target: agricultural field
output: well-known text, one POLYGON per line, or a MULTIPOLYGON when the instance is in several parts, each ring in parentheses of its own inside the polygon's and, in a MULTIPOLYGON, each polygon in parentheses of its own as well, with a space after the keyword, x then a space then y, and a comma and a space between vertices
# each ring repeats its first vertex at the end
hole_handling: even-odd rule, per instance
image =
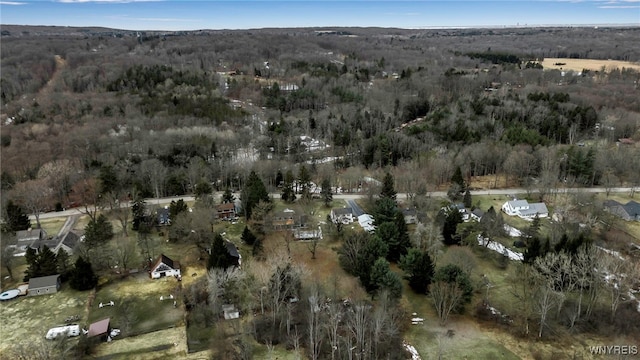
POLYGON ((553 69, 562 70, 569 70, 579 72, 584 70, 599 71, 604 68, 607 72, 617 69, 622 70, 622 68, 640 70, 640 63, 624 61, 614 60, 579 59, 567 58, 546 58, 542 61, 542 65, 545 70, 553 69))

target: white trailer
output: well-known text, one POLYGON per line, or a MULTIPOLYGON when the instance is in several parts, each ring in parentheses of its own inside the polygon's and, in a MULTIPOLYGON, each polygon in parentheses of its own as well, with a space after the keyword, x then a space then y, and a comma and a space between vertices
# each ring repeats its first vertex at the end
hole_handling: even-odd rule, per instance
POLYGON ((45 337, 47 339, 51 340, 55 339, 60 336, 65 336, 69 337, 80 336, 80 326, 76 324, 72 324, 70 325, 60 326, 49 329, 45 337))

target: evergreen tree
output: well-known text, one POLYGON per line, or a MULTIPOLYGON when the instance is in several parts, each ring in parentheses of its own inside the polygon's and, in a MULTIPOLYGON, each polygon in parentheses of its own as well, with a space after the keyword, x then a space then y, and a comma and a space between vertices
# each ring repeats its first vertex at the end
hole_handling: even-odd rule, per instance
POLYGON ((377 199, 375 205, 374 213, 373 215, 376 226, 385 222, 392 222, 395 220, 396 214, 398 211, 396 204, 392 199, 387 197, 382 197, 384 198, 377 199))
POLYGON ((470 302, 473 294, 473 287, 468 275, 457 265, 450 264, 439 268, 436 271, 433 278, 433 282, 442 282, 450 284, 456 284, 459 289, 462 290, 462 297, 454 310, 457 312, 463 311, 465 304, 470 302))
POLYGON ((461 171, 461 168, 458 166, 455 171, 451 179, 451 183, 459 185, 460 190, 463 191, 466 189, 466 185, 461 171))
POLYGON ((57 266, 56 255, 46 246, 41 246, 38 256, 39 272, 36 276, 46 276, 58 274, 58 270, 57 266))
POLYGON ((467 188, 464 194, 463 199, 464 206, 467 208, 471 208, 472 204, 472 197, 470 192, 468 188, 467 188))
POLYGON ((296 199, 295 190, 294 192, 293 184, 294 178, 292 173, 290 169, 286 174, 284 180, 281 197, 282 200, 286 202, 291 203, 295 201, 296 199))
POLYGON ((311 176, 308 170, 305 165, 302 165, 299 171, 299 175, 298 179, 300 186, 301 199, 310 200, 311 198, 310 188, 311 176))
POLYGON ((412 248, 408 252, 407 254, 401 257, 399 265, 401 269, 405 272, 409 285, 413 291, 419 294, 427 294, 429 285, 430 285, 434 274, 434 267, 428 252, 412 248))
POLYGON ((209 195, 213 192, 213 188, 209 181, 203 178, 195 185, 194 193, 196 198, 200 199, 205 197, 209 195))
POLYGON ((169 213, 170 219, 175 220, 178 214, 188 211, 188 207, 186 203, 185 203, 183 199, 179 199, 177 202, 172 200, 169 206, 169 213))
POLYGON ((248 245, 249 245, 253 246, 256 241, 256 237, 250 230, 247 226, 245 226, 242 233, 241 237, 242 241, 248 245))
POLYGON ((542 256, 542 246, 539 238, 537 236, 532 238, 528 239, 527 246, 523 256, 524 257, 523 261, 527 264, 533 264, 535 259, 542 256))
POLYGON ((216 268, 225 269, 230 267, 234 265, 233 259, 229 254, 224 240, 221 234, 216 234, 211 247, 211 251, 208 262, 208 269, 216 268))
POLYGON ((55 257, 58 273, 60 274, 64 282, 72 269, 70 265, 70 256, 65 250, 61 248, 58 252, 55 257))
POLYGON ((245 184, 242 195, 243 208, 245 213, 245 216, 247 220, 251 218, 253 208, 257 205, 260 200, 270 204, 271 200, 262 180, 258 177, 255 171, 251 171, 251 172, 245 184))
POLYGON ((117 175, 113 166, 107 165, 103 165, 100 169, 99 177, 100 183, 100 194, 104 195, 108 193, 117 191, 120 185, 117 175))
POLYGON ((233 203, 235 200, 235 198, 230 188, 227 187, 224 192, 222 196, 222 203, 233 203))
POLYGON ((328 178, 324 178, 322 182, 321 189, 322 187, 321 194, 325 208, 330 206, 333 199, 333 195, 330 181, 328 178))
POLYGON ((460 243, 460 239, 456 235, 457 225, 463 222, 462 217, 459 211, 455 208, 451 208, 448 212, 445 219, 442 230, 443 239, 444 245, 457 245, 460 243))
POLYGON ((74 289, 82 291, 92 289, 97 285, 98 279, 93 270, 90 262, 85 260, 82 256, 79 256, 75 263, 74 269, 71 271, 69 285, 74 289))
POLYGON ((98 247, 106 244, 109 239, 113 238, 113 226, 109 221, 104 214, 100 214, 95 220, 91 219, 85 228, 85 243, 91 248, 98 247))
POLYGON ((263 249, 262 240, 258 238, 255 239, 252 249, 252 255, 255 257, 260 257, 263 249))
POLYGON ((397 262, 400 258, 400 256, 405 255, 412 246, 411 241, 409 234, 407 225, 405 221, 403 213, 400 211, 396 211, 395 221, 395 225, 397 230, 397 244, 396 253, 400 255, 393 261, 397 262))
POLYGON ((141 198, 136 198, 132 205, 132 217, 133 215, 132 223, 132 230, 146 233, 150 231, 150 225, 148 219, 145 200, 141 198))
POLYGON ((275 183, 276 187, 279 187, 284 180, 283 175, 281 171, 282 170, 278 170, 277 174, 276 175, 275 183))
POLYGON ((25 272, 25 276, 23 281, 27 281, 33 277, 37 277, 39 272, 38 255, 35 249, 28 247, 25 253, 25 259, 28 266, 25 272))
POLYGON ((380 195, 381 198, 388 198, 394 201, 395 203, 397 195, 397 194, 394 187, 394 179, 392 175, 388 172, 384 176, 383 180, 382 187, 380 195))
POLYGON ((6 208, 7 218, 7 223, 6 227, 9 232, 14 232, 22 230, 26 230, 30 228, 31 224, 27 214, 24 211, 20 205, 14 203, 12 200, 8 200, 6 208))
POLYGON ((562 251, 566 251, 569 241, 568 235, 566 233, 562 235, 558 243, 555 244, 554 249, 555 252, 558 253, 562 251))
POLYGON ((402 281, 400 276, 393 271, 389 270, 382 278, 379 287, 379 292, 387 290, 392 299, 398 299, 402 297, 402 281))

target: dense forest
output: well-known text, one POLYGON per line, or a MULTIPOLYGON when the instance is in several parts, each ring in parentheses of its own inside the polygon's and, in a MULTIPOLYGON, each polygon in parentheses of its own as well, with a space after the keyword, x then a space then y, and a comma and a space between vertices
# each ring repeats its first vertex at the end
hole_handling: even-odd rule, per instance
MULTIPOLYGON (((109 233, 109 239, 96 239, 96 244, 110 241, 114 232, 106 218, 89 208, 97 203, 122 228, 125 238, 131 221, 145 259, 151 257, 147 242, 152 233, 169 243, 195 245, 202 255, 209 250, 207 268, 214 269, 185 291, 186 321, 197 329, 211 327, 222 306, 212 292, 254 314, 253 336, 260 344, 286 343, 288 348, 305 347, 309 358, 347 358, 346 349, 359 346, 365 358, 401 358, 405 313, 397 302, 403 293, 400 268, 414 293, 432 297, 442 325, 480 293, 464 261, 474 256, 466 245, 477 245, 476 236, 505 237, 500 211, 491 207, 484 222, 463 225, 460 213, 426 195, 437 190, 449 190, 450 200, 472 207, 471 190, 517 187, 543 201, 561 187, 631 187, 640 187, 640 49, 637 45, 640 28, 541 28, 414 30, 363 28, 163 32, 136 32, 111 29, 3 26, 1 44, 1 176, 3 232, 26 228, 24 213, 37 215, 44 212, 80 206, 88 214, 90 235, 109 233), (276 215, 269 193, 281 193, 282 202, 314 218, 313 197, 330 206, 332 193, 362 192, 364 208, 376 217, 376 233, 354 232, 329 224, 340 266, 362 285, 361 298, 354 302, 321 301, 329 292, 303 284, 304 270, 291 263, 290 238, 286 237, 288 256, 262 250, 262 241, 276 231, 267 226, 276 215), (257 261, 242 273, 228 264, 222 237, 208 234, 213 191, 224 192, 222 202, 232 202, 239 193, 246 223, 241 239, 257 261), (144 199, 193 194, 202 208, 194 208, 190 219, 185 203, 171 203, 172 227, 158 235, 146 222, 144 199), (543 68, 544 58, 601 60, 601 67, 576 70, 543 68), (409 205, 418 209, 420 223, 409 230, 396 204, 396 193, 405 193, 409 205), (453 288, 459 290, 455 304, 439 303, 437 295, 453 288), (627 61, 629 67, 607 67, 607 60, 627 61), (290 322, 301 323, 302 346, 290 322), (271 296, 266 306, 273 316, 265 316, 263 289, 271 296), (301 298, 307 307, 303 311, 290 305, 301 298), (120 206, 126 201, 133 201, 132 212, 120 206), (238 287, 222 293, 228 281, 238 287), (323 193, 311 194, 320 183, 323 193)), ((580 214, 575 222, 546 223, 543 233, 537 218, 523 231, 524 264, 511 271, 514 297, 529 308, 525 315, 514 316, 513 334, 543 338, 543 331, 638 333, 638 323, 627 324, 620 318, 638 316, 627 302, 617 311, 624 293, 612 291, 611 309, 597 305, 605 284, 594 275, 596 228, 611 219, 578 193, 565 208, 580 214), (606 326, 596 320, 599 316, 613 319, 606 326)), ((79 259, 84 267, 93 254, 89 248, 79 259)), ((98 272, 108 269, 110 264, 92 263, 98 272)), ((602 262, 597 269, 624 265, 602 262)), ((308 246, 315 260, 317 243, 308 246)), ((478 317, 494 318, 481 308, 478 317)))

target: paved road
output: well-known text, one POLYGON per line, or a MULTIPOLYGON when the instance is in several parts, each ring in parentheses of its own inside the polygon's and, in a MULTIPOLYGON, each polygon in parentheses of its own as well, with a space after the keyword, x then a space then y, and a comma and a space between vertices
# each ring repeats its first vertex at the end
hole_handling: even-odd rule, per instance
POLYGON ((351 199, 345 199, 346 203, 352 208, 353 214, 357 217, 364 214, 364 212, 361 207, 357 204, 355 200, 351 199))
MULTIPOLYGON (((503 195, 522 194, 527 193, 527 189, 521 188, 512 188, 508 189, 502 189, 480 190, 471 191, 471 195, 503 195)), ((73 215, 84 215, 84 208, 74 208, 65 211, 44 213, 40 213, 40 219, 46 219, 56 217, 67 217, 73 215)), ((183 196, 177 196, 155 199, 146 199, 146 204, 157 205, 164 205, 168 204, 172 201, 176 201, 182 199, 185 201, 195 201, 194 196, 187 195, 183 196)), ((596 193, 605 193, 608 189, 600 187, 595 188, 562 188, 554 189, 553 192, 558 193, 573 193, 577 192, 596 193)), ((364 194, 334 194, 333 199, 345 199, 356 212, 355 207, 348 201, 358 199, 368 196, 364 194)), ((627 187, 609 188, 610 193, 630 193, 633 188, 627 187)), ((437 191, 426 194, 431 197, 447 197, 446 191, 437 191)), ((396 197, 400 200, 407 200, 407 193, 398 193, 396 197)), ((280 199, 280 193, 271 193, 271 197, 275 199, 280 199)), ((530 193, 538 193, 538 189, 531 189, 530 193)), ((30 219, 35 220, 35 215, 29 215, 30 219)), ((124 206, 129 208, 131 204, 128 202, 124 206)), ((238 198, 239 194, 234 194, 238 198)), ((363 210, 358 207, 361 212, 363 210)))

